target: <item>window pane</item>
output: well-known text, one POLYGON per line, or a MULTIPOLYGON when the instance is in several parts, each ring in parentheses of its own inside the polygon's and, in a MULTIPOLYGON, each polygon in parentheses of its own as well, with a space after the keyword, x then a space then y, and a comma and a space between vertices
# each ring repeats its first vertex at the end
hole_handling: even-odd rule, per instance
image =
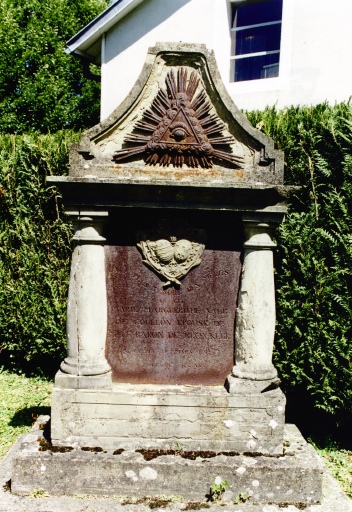
POLYGON ((247 29, 236 32, 235 45, 233 55, 241 55, 249 53, 254 53, 264 51, 271 51, 280 49, 281 28, 281 24, 277 24, 275 25, 271 25, 249 29, 247 29))
POLYGON ((251 5, 241 6, 236 9, 235 24, 236 27, 242 27, 244 26, 281 20, 282 16, 282 0, 271 0, 263 2, 250 4, 251 5))
POLYGON ((233 61, 235 69, 234 72, 234 78, 235 82, 276 77, 278 76, 279 66, 279 53, 269 55, 244 58, 233 61))

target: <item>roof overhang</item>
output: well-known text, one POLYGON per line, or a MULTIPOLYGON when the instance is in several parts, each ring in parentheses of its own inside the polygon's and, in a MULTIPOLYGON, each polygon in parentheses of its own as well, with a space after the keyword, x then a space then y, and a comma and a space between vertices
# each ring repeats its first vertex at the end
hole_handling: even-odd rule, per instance
POLYGON ((66 53, 71 53, 96 63, 100 63, 101 53, 101 43, 104 32, 105 33, 143 1, 144 0, 118 0, 97 17, 74 36, 67 42, 66 53))

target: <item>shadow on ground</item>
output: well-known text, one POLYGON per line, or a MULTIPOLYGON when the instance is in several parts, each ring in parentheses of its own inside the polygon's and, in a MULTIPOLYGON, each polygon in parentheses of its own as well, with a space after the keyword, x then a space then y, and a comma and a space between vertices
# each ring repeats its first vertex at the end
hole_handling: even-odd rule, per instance
POLYGON ((44 406, 32 406, 34 407, 29 407, 18 410, 13 416, 9 424, 9 425, 13 427, 32 426, 36 420, 40 415, 50 415, 51 410, 50 407, 44 406))

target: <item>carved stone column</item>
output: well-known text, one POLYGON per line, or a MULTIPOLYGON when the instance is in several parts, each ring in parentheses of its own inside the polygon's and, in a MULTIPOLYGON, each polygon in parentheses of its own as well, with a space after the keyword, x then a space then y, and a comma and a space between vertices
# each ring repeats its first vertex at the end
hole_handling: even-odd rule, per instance
POLYGON ((260 219, 252 215, 243 218, 246 240, 244 244, 244 256, 241 281, 236 319, 235 336, 235 364, 232 371, 232 375, 228 377, 228 385, 230 392, 250 384, 244 380, 257 381, 251 385, 261 391, 269 385, 270 381, 278 383, 277 372, 272 363, 272 358, 275 329, 275 294, 272 249, 276 246, 271 237, 274 226, 273 222, 268 222, 266 218, 260 219), (242 384, 237 380, 242 378, 242 384))
POLYGON ((67 212, 74 220, 75 234, 73 238, 75 246, 73 252, 71 266, 67 313, 67 356, 60 366, 61 371, 56 376, 56 385, 63 387, 98 388, 111 386, 111 374, 110 367, 105 358, 105 349, 107 326, 107 304, 104 247, 105 238, 101 236, 102 228, 108 216, 108 211, 69 211, 67 212))

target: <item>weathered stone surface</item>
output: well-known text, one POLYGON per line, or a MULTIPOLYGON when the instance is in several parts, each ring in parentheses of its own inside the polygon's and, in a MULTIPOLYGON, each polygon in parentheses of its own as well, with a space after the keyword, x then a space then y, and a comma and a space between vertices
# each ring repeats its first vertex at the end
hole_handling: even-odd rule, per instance
MULTIPOLYGON (((249 331, 238 344, 238 365, 224 387, 225 380, 234 364, 235 318, 244 236, 243 224, 249 211, 259 224, 278 224, 283 218, 288 188, 283 186, 283 153, 274 149, 274 142, 251 125, 233 103, 222 86, 213 56, 203 47, 192 48, 184 45, 159 46, 149 51, 146 65, 134 90, 109 119, 84 133, 79 144, 72 147, 69 177, 56 177, 50 180, 59 186, 67 209, 78 212, 79 221, 90 208, 109 212, 109 220, 96 240, 90 240, 88 249, 76 251, 71 277, 68 322, 69 354, 57 375, 52 408, 52 440, 57 446, 96 447, 106 450, 124 450, 120 461, 140 463, 133 450, 148 448, 198 450, 275 455, 282 455, 285 398, 277 387, 276 372, 271 363, 272 342, 275 316, 272 260, 267 257, 252 262, 250 275, 260 268, 266 277, 251 275, 240 299, 250 290, 251 299, 247 311, 242 300, 240 329, 249 331), (198 247, 189 257, 175 252, 178 239, 184 249, 198 247), (170 227, 169 232, 153 234, 159 223, 166 220, 170 227), (88 267, 87 274, 75 272, 77 260, 88 267), (80 331, 85 334, 82 355, 90 361, 80 360, 80 331), (112 368, 114 382, 109 390, 109 364, 112 368), (96 280, 99 291, 96 298, 90 284, 96 280), (197 230, 207 232, 203 241, 194 234, 197 230), (97 342, 89 338, 90 331, 96 331, 97 342), (95 358, 104 362, 103 368, 97 368, 95 358), (106 297, 103 265, 106 261, 106 297), (107 335, 105 339, 105 312, 107 308, 107 335), (250 351, 258 364, 253 369, 250 351), (138 244, 149 267, 144 266, 138 244), (167 278, 172 287, 162 289, 167 278), (188 223, 190 230, 183 230, 182 222, 188 223), (98 272, 93 266, 99 260, 98 272)), ((179 461, 163 475, 163 458, 159 468, 151 471, 143 466, 124 470, 144 481, 155 471, 166 481, 182 487, 184 474, 178 472, 179 461)), ((85 467, 85 455, 77 451, 77 466, 85 467)), ((91 475, 88 470, 81 478, 88 481, 91 475)))
POLYGON ((190 182, 187 176, 178 178, 171 174, 162 183, 151 176, 147 176, 142 180, 132 180, 125 181, 120 178, 101 178, 94 175, 88 175, 84 177, 48 176, 47 182, 57 187, 63 195, 66 206, 74 207, 78 205, 103 204, 116 207, 130 207, 161 208, 165 210, 177 209, 182 210, 186 209, 190 210, 237 211, 253 211, 262 212, 264 216, 270 213, 282 220, 286 209, 284 203, 297 188, 292 186, 270 185, 259 183, 252 184, 224 183, 218 180, 200 181, 195 180, 190 182))
POLYGON ((130 449, 154 447, 171 449, 180 444, 187 450, 204 450, 278 454, 282 454, 285 400, 283 393, 279 389, 255 394, 228 394, 223 386, 184 386, 115 384, 111 390, 66 389, 55 387, 53 391, 51 432, 53 444, 60 445, 99 446, 105 449, 130 449))
MULTIPOLYGON (((212 51, 208 52, 204 45, 159 45, 149 50, 144 68, 135 86, 124 102, 103 122, 84 133, 80 143, 72 147, 70 176, 82 177, 93 174, 98 177, 118 178, 124 181, 151 179, 161 181, 168 180, 171 174, 175 180, 186 179, 190 182, 256 183, 283 184, 283 153, 274 149, 273 141, 251 125, 245 117, 233 103, 222 83, 212 51), (181 100, 182 111, 175 110, 176 116, 182 115, 178 120, 191 136, 181 140, 195 140, 198 152, 191 152, 193 158, 184 157, 184 163, 174 170, 161 158, 148 160, 148 143, 153 146, 152 156, 156 154, 156 145, 165 157, 165 147, 177 143, 179 134, 174 139, 164 140, 166 127, 156 130, 157 125, 165 120, 171 121, 170 112, 181 100), (205 168, 197 154, 203 155, 205 142, 207 159, 219 142, 215 142, 208 130, 216 117, 223 128, 214 131, 221 142, 219 147, 226 158, 217 158, 211 168, 205 168), (154 101, 172 75, 177 76, 181 68, 187 76, 186 84, 181 85, 182 79, 176 82, 156 105, 154 101), (189 81, 192 74, 196 77, 194 94, 189 95, 189 81), (130 155, 126 162, 113 162, 117 155, 125 154, 130 155), (187 122, 192 111, 193 122, 202 121, 196 125, 198 132, 187 122), (189 98, 195 96, 192 103, 178 97, 180 93, 189 98), (133 151, 126 150, 126 141, 132 142, 133 151), (141 152, 139 143, 145 141, 145 153, 141 152), (237 165, 230 164, 232 158, 236 159, 237 165), (149 112, 146 120, 145 113, 149 112)), ((179 155, 183 163, 183 145, 179 143, 179 155)), ((188 142, 188 147, 195 145, 188 142)))
POLYGON ((308 505, 319 502, 322 497, 322 478, 323 466, 312 447, 307 444, 294 426, 288 426, 285 435, 288 450, 286 455, 281 457, 217 455, 211 458, 201 453, 193 460, 177 455, 161 455, 151 460, 145 460, 142 454, 134 451, 127 451, 114 455, 110 452, 91 452, 77 449, 64 453, 48 451, 39 451, 41 433, 37 429, 23 439, 21 450, 14 459, 12 479, 12 492, 19 494, 29 493, 34 489, 48 490, 52 494, 112 494, 136 496, 171 495, 181 496, 185 499, 204 500, 212 484, 218 475, 229 484, 228 490, 235 496, 245 492, 251 496, 251 503, 303 503, 308 505))
MULTIPOLYGON (((21 435, 5 457, 0 462, 0 512, 62 512, 76 512, 84 510, 86 512, 150 512, 151 506, 169 511, 184 510, 191 510, 196 502, 197 509, 209 512, 229 511, 238 512, 297 512, 302 509, 302 505, 296 504, 281 505, 263 503, 253 504, 250 499, 240 505, 234 503, 233 499, 238 497, 229 490, 221 501, 209 503, 206 499, 197 501, 184 499, 177 494, 164 496, 164 501, 157 506, 158 498, 154 496, 144 497, 131 496, 127 497, 125 492, 121 496, 113 495, 108 495, 93 496, 81 494, 63 495, 52 495, 39 489, 31 495, 18 495, 9 491, 13 474, 13 460, 21 451, 21 444, 25 435, 21 435), (41 499, 37 498, 40 493, 41 499)), ((308 505, 305 509, 306 512, 352 512, 352 502, 342 491, 337 481, 332 477, 330 472, 324 467, 321 504, 308 505)), ((286 425, 287 437, 291 426, 286 425)), ((36 432, 36 439, 44 432, 36 432)), ((35 425, 34 429, 38 430, 35 425)), ((38 456, 37 448, 35 449, 38 456)))

